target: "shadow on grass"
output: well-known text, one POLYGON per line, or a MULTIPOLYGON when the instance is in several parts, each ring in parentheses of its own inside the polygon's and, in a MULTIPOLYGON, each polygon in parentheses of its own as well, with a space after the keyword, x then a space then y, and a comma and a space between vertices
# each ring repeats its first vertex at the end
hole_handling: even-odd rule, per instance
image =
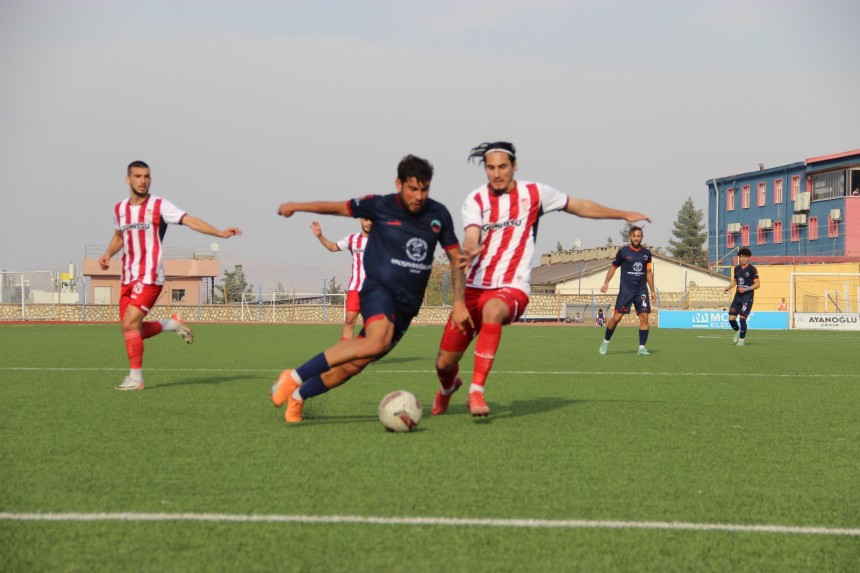
POLYGON ((427 356, 423 356, 421 357, 385 357, 378 361, 370 364, 369 367, 372 367, 378 365, 395 364, 399 364, 417 361, 422 360, 427 360, 427 356))
POLYGON ((163 389, 168 389, 175 386, 198 385, 211 385, 240 380, 245 381, 249 380, 249 376, 245 375, 232 375, 228 376, 214 376, 198 377, 179 380, 172 382, 159 383, 151 385, 147 384, 145 388, 147 392, 163 389))

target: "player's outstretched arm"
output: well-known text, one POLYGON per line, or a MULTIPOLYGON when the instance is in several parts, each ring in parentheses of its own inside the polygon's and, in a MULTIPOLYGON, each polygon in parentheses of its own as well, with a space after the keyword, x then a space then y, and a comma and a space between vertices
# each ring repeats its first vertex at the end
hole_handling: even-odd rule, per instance
POLYGON ((102 270, 108 270, 111 258, 122 249, 122 235, 119 231, 115 231, 105 252, 99 259, 99 263, 102 270))
POLYGON ((459 248, 452 248, 445 251, 449 259, 453 288, 453 302, 451 316, 452 321, 456 324, 461 331, 465 333, 466 326, 469 325, 474 329, 474 323, 465 304, 465 277, 464 270, 461 266, 461 261, 464 255, 463 251, 459 248))
POLYGON ((199 218, 187 215, 182 220, 182 224, 195 231, 205 234, 222 238, 229 238, 235 235, 241 235, 241 229, 234 227, 229 227, 223 230, 219 230, 207 222, 199 218))
POLYGON ((652 222, 651 218, 644 214, 638 212, 618 210, 604 206, 589 200, 570 198, 564 211, 584 218, 601 219, 622 219, 632 223, 642 221, 652 222))
POLYGON ((313 234, 318 238, 322 245, 328 249, 329 251, 336 252, 340 250, 337 244, 325 237, 322 233, 321 227, 317 221, 312 221, 311 227, 313 234))
POLYGON ((278 211, 279 216, 289 217, 298 212, 306 212, 310 213, 334 215, 338 216, 351 217, 352 215, 349 210, 347 201, 313 201, 309 202, 287 202, 280 205, 278 211))

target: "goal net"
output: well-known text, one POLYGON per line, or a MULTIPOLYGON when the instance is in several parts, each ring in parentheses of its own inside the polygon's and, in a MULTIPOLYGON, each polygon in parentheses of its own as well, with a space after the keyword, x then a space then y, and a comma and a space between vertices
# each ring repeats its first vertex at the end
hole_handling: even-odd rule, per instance
POLYGON ((860 273, 792 273, 790 287, 790 326, 795 329, 836 330, 860 330, 860 273))

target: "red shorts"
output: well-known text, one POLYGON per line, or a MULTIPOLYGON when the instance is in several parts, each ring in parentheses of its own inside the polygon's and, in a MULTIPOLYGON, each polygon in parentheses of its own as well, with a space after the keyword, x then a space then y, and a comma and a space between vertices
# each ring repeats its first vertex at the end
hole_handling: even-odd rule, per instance
POLYGON ((347 293, 345 306, 346 312, 351 313, 360 313, 360 295, 358 290, 349 290, 347 293))
POLYGON ((489 300, 496 299, 505 303, 509 312, 508 320, 503 324, 508 324, 517 320, 522 316, 529 301, 529 297, 521 290, 509 287, 494 289, 481 289, 466 287, 465 300, 466 306, 475 325, 474 329, 468 326, 464 334, 450 319, 446 325, 440 345, 441 350, 453 352, 464 352, 481 327, 483 308, 489 300))
POLYGON ((139 281, 136 281, 122 286, 119 307, 120 318, 124 317, 127 307, 130 305, 137 307, 146 315, 155 304, 161 293, 164 285, 148 285, 144 284, 139 281))

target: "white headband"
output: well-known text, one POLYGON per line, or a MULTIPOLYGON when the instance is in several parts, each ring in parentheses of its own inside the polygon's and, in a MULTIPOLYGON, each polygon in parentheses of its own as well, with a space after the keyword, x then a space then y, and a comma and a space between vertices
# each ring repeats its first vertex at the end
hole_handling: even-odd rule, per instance
POLYGON ((484 156, 492 152, 502 152, 506 153, 512 157, 514 157, 514 153, 509 150, 501 148, 491 148, 493 149, 489 149, 484 152, 484 156))

